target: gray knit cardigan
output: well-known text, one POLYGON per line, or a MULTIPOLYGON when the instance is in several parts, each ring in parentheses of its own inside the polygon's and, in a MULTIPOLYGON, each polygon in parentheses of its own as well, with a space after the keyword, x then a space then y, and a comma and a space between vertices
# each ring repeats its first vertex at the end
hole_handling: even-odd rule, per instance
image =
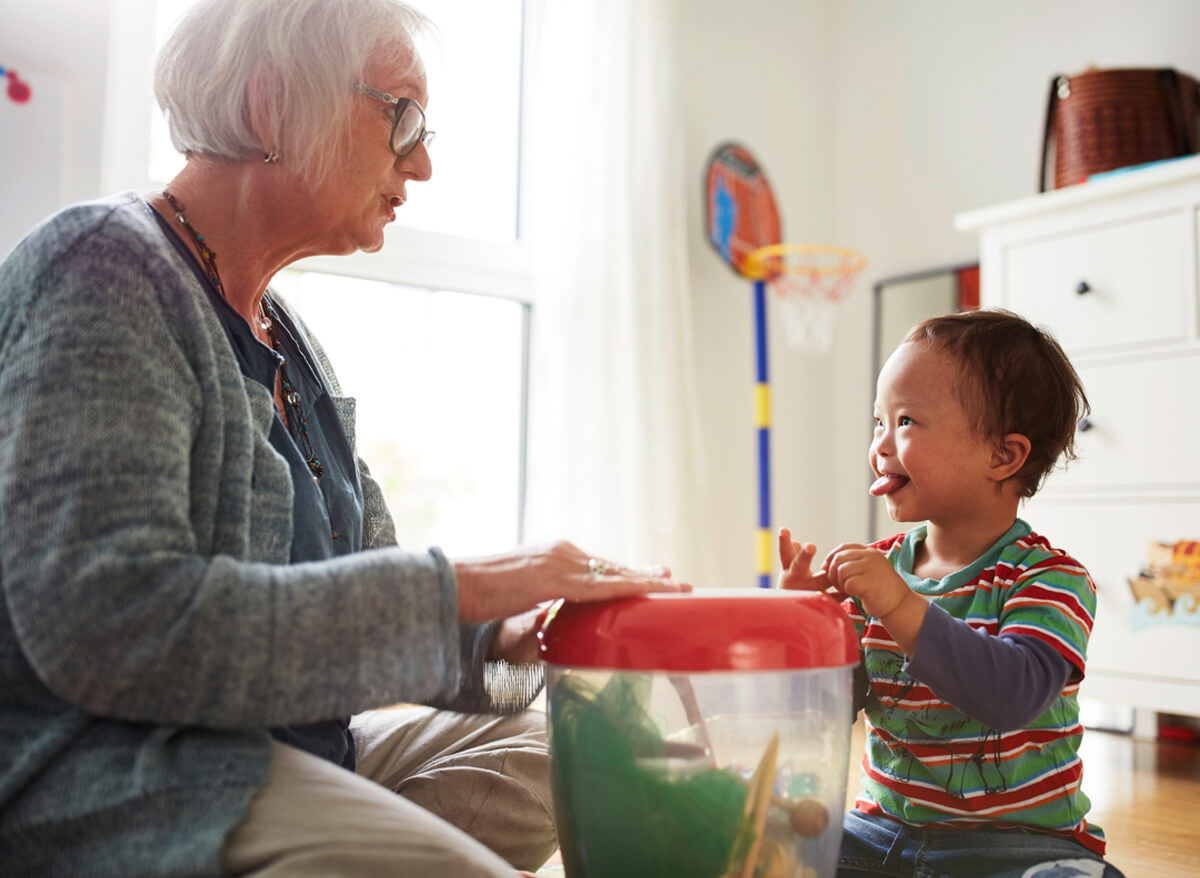
MULTIPOLYGON (((287 463, 267 443, 274 403, 268 389, 244 379, 205 290, 135 192, 66 209, 35 229, 0 266, 0 789, 0 876, 219 875, 222 842, 268 774, 272 744, 265 728, 307 723, 406 700, 472 711, 523 708, 537 687, 494 704, 483 657, 495 628, 459 626, 454 571, 437 549, 415 554, 398 550, 378 486, 359 461, 365 501, 364 552, 333 560, 290 565, 292 489, 287 463)), ((352 399, 337 403, 353 442, 352 399)))

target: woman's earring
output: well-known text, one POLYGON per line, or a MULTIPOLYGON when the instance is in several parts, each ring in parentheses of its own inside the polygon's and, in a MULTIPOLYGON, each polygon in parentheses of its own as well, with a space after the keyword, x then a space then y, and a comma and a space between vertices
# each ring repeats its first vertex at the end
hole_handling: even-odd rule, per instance
POLYGON ((269 152, 264 154, 264 162, 270 164, 274 164, 278 163, 279 157, 276 151, 273 149, 269 152))

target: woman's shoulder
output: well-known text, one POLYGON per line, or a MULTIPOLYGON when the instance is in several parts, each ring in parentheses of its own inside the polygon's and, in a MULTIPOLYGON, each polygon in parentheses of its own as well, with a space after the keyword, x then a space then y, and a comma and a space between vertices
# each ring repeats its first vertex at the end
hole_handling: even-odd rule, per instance
POLYGON ((76 304, 90 311, 141 305, 159 308, 164 290, 178 285, 182 278, 180 262, 148 203, 134 191, 77 204, 59 210, 32 230, 0 265, 0 309, 26 315, 35 311, 69 308, 76 304))
POLYGON ((132 255, 161 251, 164 242, 148 203, 137 193, 131 191, 100 199, 74 204, 62 209, 41 222, 17 245, 11 256, 24 265, 26 271, 51 268, 67 260, 128 262, 132 255))

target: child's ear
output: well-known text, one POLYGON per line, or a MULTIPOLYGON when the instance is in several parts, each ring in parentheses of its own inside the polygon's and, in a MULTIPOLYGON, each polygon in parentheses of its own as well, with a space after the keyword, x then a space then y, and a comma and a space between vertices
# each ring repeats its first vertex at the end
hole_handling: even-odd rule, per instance
POLYGON ((998 482, 1002 482, 1019 472, 1027 459, 1031 449, 1031 442, 1025 435, 1018 433, 1009 433, 998 440, 994 446, 989 462, 989 479, 998 482))

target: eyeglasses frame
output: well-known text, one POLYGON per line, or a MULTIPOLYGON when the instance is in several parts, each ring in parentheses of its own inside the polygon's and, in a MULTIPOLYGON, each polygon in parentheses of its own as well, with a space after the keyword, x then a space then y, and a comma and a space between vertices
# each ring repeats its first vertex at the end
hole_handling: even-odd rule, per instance
POLYGON ((427 149, 437 133, 426 128, 426 115, 424 109, 419 102, 411 98, 397 97, 367 85, 359 81, 351 83, 355 91, 386 103, 392 104, 395 108, 395 116, 389 136, 389 147, 398 158, 405 157, 415 150, 418 143, 424 143, 427 149), (421 133, 413 141, 410 147, 404 152, 397 151, 394 146, 395 133, 403 116, 405 111, 409 105, 415 106, 421 117, 421 133))

